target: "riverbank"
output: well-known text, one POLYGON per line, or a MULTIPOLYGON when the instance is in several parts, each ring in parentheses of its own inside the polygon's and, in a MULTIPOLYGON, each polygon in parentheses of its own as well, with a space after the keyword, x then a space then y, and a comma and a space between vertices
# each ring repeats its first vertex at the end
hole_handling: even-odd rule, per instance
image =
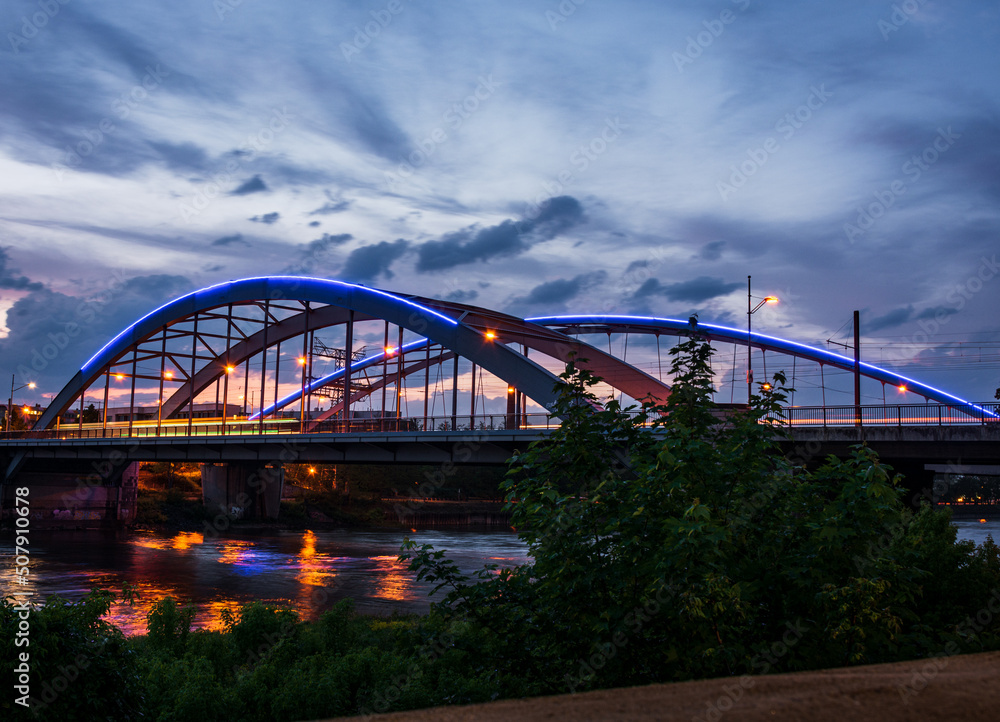
POLYGON ((505 722, 511 718, 528 722, 568 719, 574 720, 685 721, 695 720, 714 721, 725 717, 746 722, 762 720, 809 720, 813 722, 840 722, 845 719, 874 720, 881 722, 929 722, 959 720, 994 722, 1000 708, 1000 651, 924 660, 763 676, 724 678, 591 692, 385 714, 367 718, 397 722, 505 722))

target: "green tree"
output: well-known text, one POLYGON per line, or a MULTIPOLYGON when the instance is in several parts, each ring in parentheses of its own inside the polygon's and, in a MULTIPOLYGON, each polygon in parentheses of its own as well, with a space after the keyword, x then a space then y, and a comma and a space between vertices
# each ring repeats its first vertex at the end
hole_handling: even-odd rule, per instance
MULTIPOLYGON (((970 564, 969 550, 956 546, 939 527, 915 520, 902 501, 898 480, 868 447, 858 446, 847 459, 826 458, 810 469, 791 463, 777 445, 784 431, 785 378, 776 373, 772 388, 752 396, 748 411, 725 417, 712 403, 711 349, 693 321, 687 340, 672 350, 673 390, 666 404, 621 410, 613 400, 602 407, 591 389, 598 379, 571 363, 565 371, 555 412, 563 424, 547 442, 538 442, 513 458, 505 486, 514 524, 531 549, 532 564, 495 575, 484 569, 477 582, 466 578, 439 552, 409 544, 405 554, 422 577, 453 589, 436 612, 489 630, 492 654, 477 657, 479 664, 529 678, 533 692, 719 675, 875 662, 928 653, 943 643, 959 609, 940 614, 932 635, 919 620, 930 611, 921 596, 926 589, 955 583, 930 579, 931 555, 947 570, 970 564)), ((999 581, 985 559, 976 564, 978 579, 999 581)))

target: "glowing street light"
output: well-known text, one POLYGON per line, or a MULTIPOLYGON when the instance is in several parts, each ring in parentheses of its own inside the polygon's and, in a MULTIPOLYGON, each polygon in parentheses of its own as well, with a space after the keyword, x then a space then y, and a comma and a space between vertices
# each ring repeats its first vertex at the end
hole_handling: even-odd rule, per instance
POLYGON ((496 339, 497 335, 495 331, 489 330, 485 332, 485 337, 490 340, 492 340, 496 339))
POLYGON ((11 420, 13 407, 13 396, 15 392, 24 388, 35 389, 36 385, 35 382, 29 382, 15 388, 15 374, 12 374, 11 391, 9 401, 7 406, 5 431, 10 431, 11 420))
POLYGON ((751 276, 748 274, 748 287, 747 320, 748 336, 747 340, 748 352, 748 368, 747 375, 748 397, 748 405, 752 394, 752 385, 753 381, 752 364, 752 355, 751 318, 753 314, 765 305, 777 303, 779 299, 774 296, 767 296, 756 305, 752 307, 751 284, 751 276))

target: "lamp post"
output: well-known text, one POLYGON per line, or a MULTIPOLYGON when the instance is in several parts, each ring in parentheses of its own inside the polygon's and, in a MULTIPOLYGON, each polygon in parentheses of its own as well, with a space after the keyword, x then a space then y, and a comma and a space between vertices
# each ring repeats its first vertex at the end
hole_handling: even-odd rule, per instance
POLYGON ((751 343, 752 315, 766 304, 774 303, 778 303, 778 298, 774 296, 767 296, 760 301, 756 306, 752 306, 751 285, 751 276, 748 275, 747 325, 748 331, 747 343, 748 351, 748 368, 747 375, 748 397, 748 405, 752 395, 752 385, 753 381, 752 366, 752 347, 751 343))
POLYGON ((17 391, 24 388, 34 389, 36 386, 35 382, 31 382, 15 387, 15 374, 12 374, 11 390, 9 400, 7 407, 5 431, 10 432, 11 421, 13 410, 13 396, 16 390, 17 391))

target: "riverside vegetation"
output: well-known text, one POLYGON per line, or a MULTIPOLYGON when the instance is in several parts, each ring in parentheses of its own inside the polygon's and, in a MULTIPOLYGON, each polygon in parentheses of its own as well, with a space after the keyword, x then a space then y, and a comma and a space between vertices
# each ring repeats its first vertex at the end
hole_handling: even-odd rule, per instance
MULTIPOLYGON (((227 619, 224 632, 189 631, 193 610, 167 597, 154 606, 145 636, 129 638, 101 619, 114 595, 98 590, 76 604, 52 597, 31 613, 31 690, 38 719, 299 720, 707 677, 812 669, 932 657, 1000 648, 1000 550, 992 543, 958 542, 946 512, 906 509, 898 479, 869 448, 856 447, 850 459, 795 463, 781 453, 773 438, 781 429, 782 376, 745 411, 721 420, 711 412, 711 349, 693 322, 689 338, 671 351, 674 386, 668 402, 626 413, 613 400, 597 406, 592 375, 569 363, 556 415, 565 421, 553 439, 514 456, 504 486, 515 524, 530 547, 532 563, 513 569, 484 569, 469 579, 441 551, 407 542, 401 554, 418 576, 450 591, 425 617, 365 618, 343 601, 311 624, 300 621, 295 612, 252 603, 227 619)), ((10 601, 0 606, 3 659, 12 665, 17 616, 10 601)), ((5 719, 31 718, 7 692, 0 705, 5 719)))

